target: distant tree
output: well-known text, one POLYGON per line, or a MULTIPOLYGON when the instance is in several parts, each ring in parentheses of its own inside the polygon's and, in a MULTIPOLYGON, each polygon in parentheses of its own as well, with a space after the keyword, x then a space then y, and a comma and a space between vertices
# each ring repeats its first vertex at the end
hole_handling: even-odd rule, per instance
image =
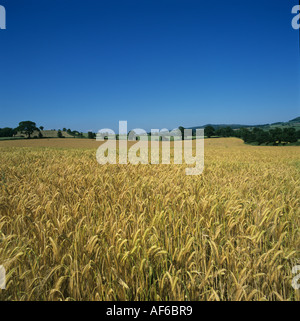
POLYGON ((281 143, 283 139, 283 132, 281 128, 275 127, 277 128, 272 129, 271 128, 269 132, 270 134, 270 142, 274 144, 272 145, 277 145, 281 143))
POLYGON ((255 135, 256 134, 261 132, 263 130, 261 128, 255 127, 252 129, 252 131, 255 135))
POLYGON ((245 128, 240 129, 241 137, 244 141, 246 143, 251 143, 255 142, 255 134, 251 131, 245 128))
POLYGON ((289 127, 290 128, 285 128, 283 129, 282 140, 288 143, 292 143, 297 142, 298 138, 297 139, 297 134, 295 128, 289 127))
POLYGON ((45 127, 41 126, 38 128, 43 131, 45 129, 43 128, 45 127))
POLYGON ((80 135, 81 134, 77 131, 75 130, 71 132, 71 134, 75 139, 75 137, 80 135))
POLYGON ((242 139, 243 137, 243 136, 247 134, 249 131, 247 128, 240 128, 239 130, 239 134, 242 139))
POLYGON ((58 138, 62 138, 63 136, 61 130, 58 130, 57 135, 58 138))
POLYGON ((21 123, 20 121, 18 128, 17 126, 17 130, 21 132, 26 134, 28 138, 30 138, 32 133, 36 130, 40 130, 36 127, 36 123, 31 121, 22 121, 21 123))
POLYGON ((97 136, 96 135, 95 133, 89 131, 88 133, 88 137, 89 139, 93 139, 97 136))
POLYGON ((230 126, 226 126, 228 127, 224 128, 224 131, 225 137, 233 137, 234 135, 234 131, 230 126))
POLYGON ((43 138, 43 135, 41 131, 39 131, 38 137, 41 138, 43 138))
POLYGON ((223 128, 219 128, 215 131, 215 135, 221 137, 225 137, 226 136, 225 129, 223 128))
POLYGON ((68 130, 65 128, 63 128, 63 131, 66 132, 68 130))
POLYGON ((225 127, 218 128, 215 132, 215 135, 222 137, 235 137, 236 135, 235 131, 229 126, 225 127))
POLYGON ((180 126, 177 128, 180 130, 182 138, 183 141, 184 139, 184 127, 180 126))
POLYGON ((0 137, 13 137, 17 132, 16 130, 12 128, 7 127, 5 128, 0 128, 0 137))
POLYGON ((252 129, 254 130, 251 132, 253 132, 255 136, 255 140, 258 144, 259 145, 263 144, 264 143, 266 144, 270 142, 270 135, 268 131, 265 131, 261 129, 257 130, 252 129))
POLYGON ((215 130, 213 126, 209 125, 205 127, 204 130, 204 135, 208 137, 209 138, 215 135, 215 130))
POLYGON ((241 138, 241 129, 236 130, 234 132, 234 136, 240 138, 241 138))

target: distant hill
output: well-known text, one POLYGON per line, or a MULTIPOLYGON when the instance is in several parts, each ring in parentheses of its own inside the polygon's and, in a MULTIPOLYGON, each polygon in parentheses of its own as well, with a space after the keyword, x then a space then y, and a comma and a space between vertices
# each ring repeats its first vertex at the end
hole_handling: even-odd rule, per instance
POLYGON ((293 123, 295 122, 300 123, 300 117, 297 117, 293 119, 288 122, 293 123))
POLYGON ((197 129, 205 128, 206 126, 210 126, 214 127, 214 129, 224 128, 227 127, 231 127, 232 129, 236 129, 244 127, 251 127, 253 126, 249 125, 233 124, 206 124, 206 125, 191 127, 188 129, 195 129, 199 128, 197 129))
POLYGON ((215 128, 213 129, 218 129, 227 127, 231 127, 232 129, 247 128, 253 128, 255 127, 265 129, 269 129, 275 127, 283 127, 281 128, 288 127, 293 127, 297 129, 300 129, 300 117, 297 117, 287 122, 279 122, 268 124, 253 125, 237 124, 208 124, 199 126, 189 127, 189 129, 200 129, 210 125, 211 126, 215 128))

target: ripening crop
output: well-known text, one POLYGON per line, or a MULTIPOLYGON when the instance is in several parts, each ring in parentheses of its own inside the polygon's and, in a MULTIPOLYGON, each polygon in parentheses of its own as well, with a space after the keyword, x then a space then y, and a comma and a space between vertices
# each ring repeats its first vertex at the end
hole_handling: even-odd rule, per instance
POLYGON ((293 266, 300 265, 300 147, 265 147, 244 145, 241 140, 233 138, 205 139, 205 168, 203 174, 198 176, 185 176, 185 165, 99 165, 96 160, 96 149, 100 142, 89 142, 87 148, 83 148, 85 140, 68 139, 9 141, 0 143, 0 264, 6 269, 6 290, 0 290, 0 300, 296 300, 300 300, 300 291, 292 288, 293 266))

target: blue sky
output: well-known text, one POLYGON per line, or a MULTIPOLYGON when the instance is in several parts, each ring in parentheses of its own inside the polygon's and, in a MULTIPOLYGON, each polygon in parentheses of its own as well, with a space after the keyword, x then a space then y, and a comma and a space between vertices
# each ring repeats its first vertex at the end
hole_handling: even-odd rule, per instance
POLYGON ((128 129, 137 128, 174 128, 180 125, 187 127, 211 123, 232 123, 255 124, 289 120, 300 115, 299 32, 291 28, 292 7, 298 4, 298 0, 254 0, 250 1, 230 0, 199 1, 187 0, 105 0, 50 0, 0 0, 0 5, 5 6, 7 14, 7 30, 0 30, 0 127, 16 127, 19 121, 32 120, 48 129, 69 128, 83 131, 107 128, 117 129, 119 120, 128 120, 128 129))

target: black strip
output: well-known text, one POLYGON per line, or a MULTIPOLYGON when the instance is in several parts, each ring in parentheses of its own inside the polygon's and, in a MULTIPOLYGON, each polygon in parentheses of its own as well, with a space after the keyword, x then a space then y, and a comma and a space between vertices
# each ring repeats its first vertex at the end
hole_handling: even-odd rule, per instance
POLYGON ((234 320, 236 316, 240 321, 245 314, 250 320, 263 319, 270 320, 281 315, 286 316, 287 314, 291 315, 293 311, 297 314, 298 302, 219 302, 191 302, 187 301, 153 302, 133 302, 129 301, 109 302, 17 302, 13 302, 0 302, 0 307, 1 313, 7 312, 7 316, 14 317, 17 312, 21 313, 23 319, 26 315, 31 318, 35 316, 39 317, 39 311, 42 311, 51 320, 62 320, 65 312, 68 320, 78 319, 84 321, 94 320, 98 321, 107 320, 174 320, 190 320, 195 319, 200 321, 209 320, 223 320, 225 315, 234 320), (138 316, 131 314, 129 316, 128 308, 140 309, 138 316), (119 312, 123 309, 123 315, 119 312), (110 315, 113 310, 114 315, 110 315), (191 315, 188 311, 192 311, 191 315))

